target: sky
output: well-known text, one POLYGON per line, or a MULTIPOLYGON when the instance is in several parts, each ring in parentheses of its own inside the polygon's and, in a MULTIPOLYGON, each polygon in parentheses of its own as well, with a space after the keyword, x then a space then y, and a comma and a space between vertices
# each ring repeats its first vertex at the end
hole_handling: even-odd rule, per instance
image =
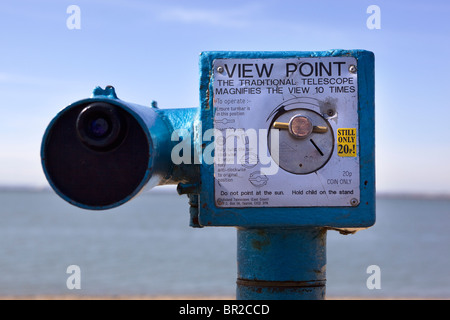
POLYGON ((450 126, 448 122, 450 82, 450 4, 449 0, 411 1, 350 0, 334 1, 233 1, 197 1, 99 0, 80 1, 44 0, 1 0, 0 9, 0 186, 47 186, 40 162, 40 144, 46 127, 57 112, 75 101, 89 97, 96 86, 113 85, 120 99, 148 106, 155 99, 161 108, 195 107, 199 105, 199 53, 203 51, 305 51, 339 49, 366 49, 374 52, 376 59, 376 154, 377 191, 381 192, 450 193, 450 126), (67 21, 72 15, 66 11, 71 4, 80 7, 80 29, 68 29, 67 21), (371 17, 366 8, 376 4, 380 10, 379 29, 369 29, 366 22, 371 17))

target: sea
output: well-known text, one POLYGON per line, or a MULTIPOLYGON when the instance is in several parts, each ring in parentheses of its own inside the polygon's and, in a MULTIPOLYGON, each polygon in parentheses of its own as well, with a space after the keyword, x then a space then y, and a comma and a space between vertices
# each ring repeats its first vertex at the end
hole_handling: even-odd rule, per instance
MULTIPOLYGON (((223 228, 214 227, 197 229, 189 227, 188 197, 178 195, 174 190, 155 191, 140 195, 119 208, 101 212, 79 209, 67 203, 49 190, 1 190, 0 198, 0 296, 76 295, 83 296, 234 296, 236 285, 236 229, 231 227, 223 228), (78 266, 77 279, 71 266, 78 266), (71 286, 76 281, 80 288, 71 286)), ((377 199, 377 221, 374 227, 347 236, 331 230, 327 232, 327 297, 396 298, 450 298, 450 199, 397 195, 379 195, 377 199)))

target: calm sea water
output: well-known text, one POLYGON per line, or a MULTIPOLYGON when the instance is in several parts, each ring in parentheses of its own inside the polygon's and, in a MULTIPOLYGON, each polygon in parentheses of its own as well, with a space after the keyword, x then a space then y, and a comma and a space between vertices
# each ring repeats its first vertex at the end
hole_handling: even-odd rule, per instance
MULTIPOLYGON (((193 229, 188 226, 189 220, 187 198, 171 193, 143 194, 122 207, 104 212, 92 212, 78 209, 68 204, 50 192, 9 192, 0 192, 0 295, 76 294, 83 295, 225 295, 234 296, 236 275, 236 232, 234 228, 215 228, 193 229), (67 289, 66 281, 69 276, 66 272, 69 265, 78 265, 81 269, 81 289, 75 292, 67 289)), ((334 231, 328 231, 327 296, 397 297, 427 297, 450 298, 450 200, 418 200, 390 198, 380 198, 377 202, 377 224, 372 228, 345 237, 334 231), (379 265, 381 272, 381 289, 369 290, 365 284, 369 275, 365 272, 369 265, 379 265)))

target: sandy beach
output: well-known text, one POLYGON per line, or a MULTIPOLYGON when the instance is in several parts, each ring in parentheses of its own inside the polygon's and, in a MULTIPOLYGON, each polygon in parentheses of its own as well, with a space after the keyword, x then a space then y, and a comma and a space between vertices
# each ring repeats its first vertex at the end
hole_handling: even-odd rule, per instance
MULTIPOLYGON (((150 300, 189 300, 193 301, 198 300, 235 300, 235 296, 198 296, 192 295, 182 296, 159 295, 153 296, 93 296, 71 295, 38 295, 34 296, 0 296, 0 300, 150 300)), ((326 298, 326 300, 450 300, 450 298, 416 297, 341 297, 331 296, 326 298)))

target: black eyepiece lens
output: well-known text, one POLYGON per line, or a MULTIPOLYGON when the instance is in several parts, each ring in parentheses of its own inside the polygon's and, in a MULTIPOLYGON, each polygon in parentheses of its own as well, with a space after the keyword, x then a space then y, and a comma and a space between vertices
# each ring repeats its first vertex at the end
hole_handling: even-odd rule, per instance
POLYGON ((110 130, 110 125, 108 121, 104 118, 103 117, 99 117, 99 118, 92 120, 90 124, 90 131, 93 135, 94 136, 100 138, 106 136, 110 130))
POLYGON ((80 113, 77 119, 76 127, 78 136, 82 143, 91 149, 98 151, 108 151, 117 147, 122 141, 126 133, 125 123, 121 114, 122 112, 119 107, 106 103, 98 102, 87 106, 80 113))

